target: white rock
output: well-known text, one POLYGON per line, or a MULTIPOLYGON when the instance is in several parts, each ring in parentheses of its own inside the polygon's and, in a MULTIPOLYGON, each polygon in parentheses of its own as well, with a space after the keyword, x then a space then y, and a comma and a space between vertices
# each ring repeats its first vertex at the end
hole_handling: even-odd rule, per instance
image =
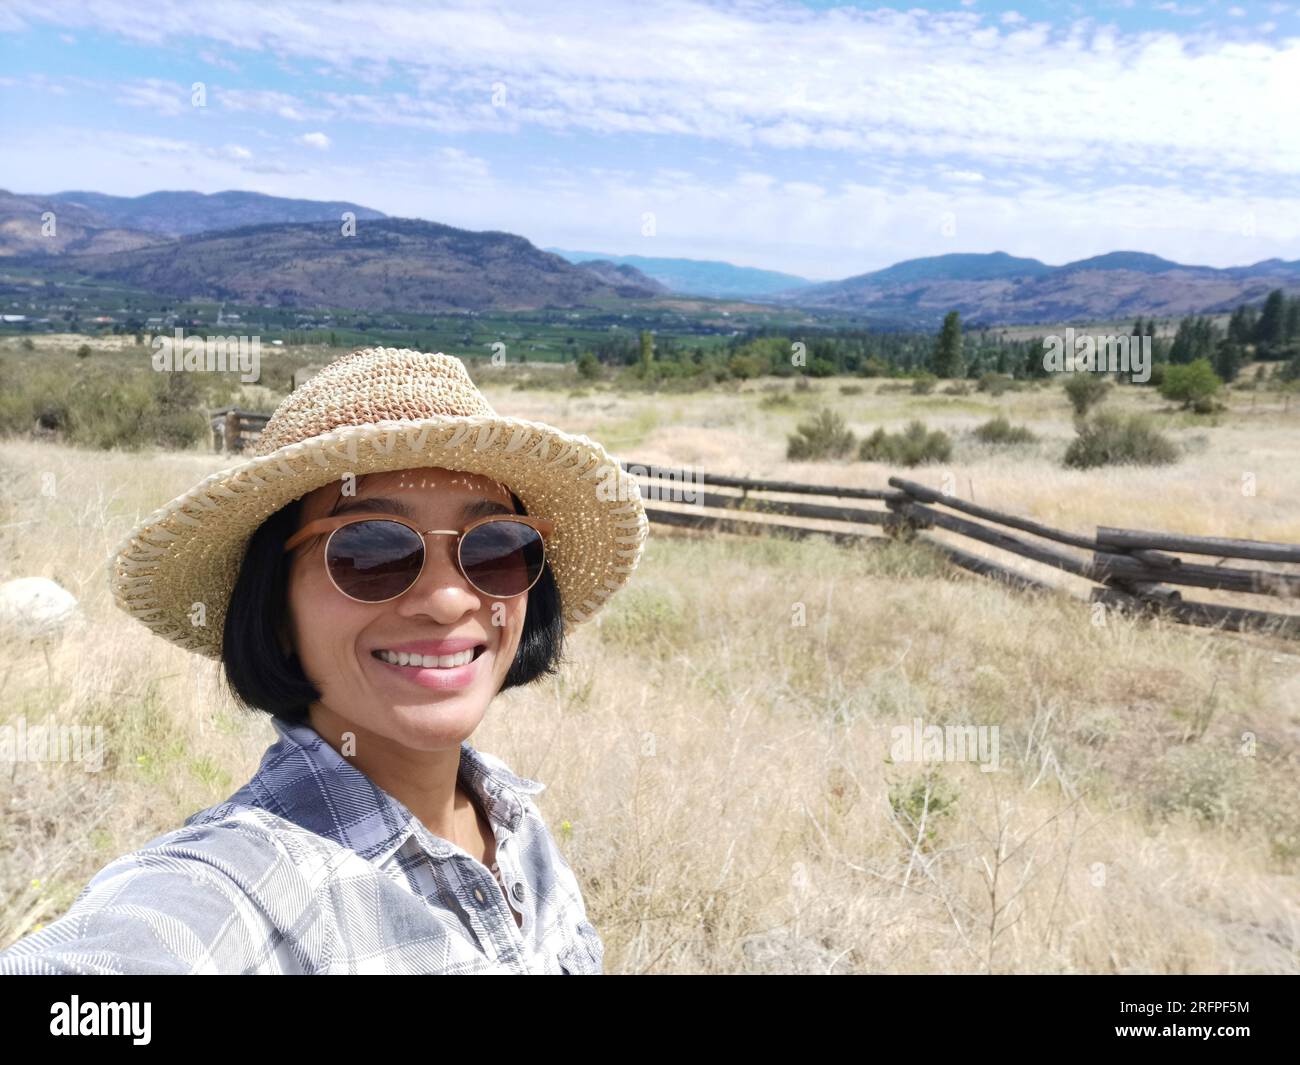
POLYGON ((39 576, 12 580, 0 585, 0 626, 16 635, 34 638, 58 635, 81 617, 77 598, 54 581, 39 576))

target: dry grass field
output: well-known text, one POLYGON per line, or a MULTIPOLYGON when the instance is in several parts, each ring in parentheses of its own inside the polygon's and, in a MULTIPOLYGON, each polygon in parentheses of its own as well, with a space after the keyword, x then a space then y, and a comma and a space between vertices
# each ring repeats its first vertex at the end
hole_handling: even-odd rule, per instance
MULTIPOLYGON (((583 885, 589 913, 606 943, 606 972, 1007 973, 1300 973, 1300 642, 1094 613, 1066 595, 1027 595, 946 565, 920 544, 846 549, 821 542, 680 534, 655 526, 636 577, 591 624, 574 631, 560 676, 498 698, 472 742, 550 786, 537 801, 583 885), (892 730, 922 723, 997 728, 999 767, 891 759, 892 730)), ((81 599, 89 623, 47 650, 10 640, 0 647, 0 723, 104 725, 108 760, 98 774, 57 762, 4 764, 7 799, 0 820, 0 946, 57 917, 101 866, 226 797, 249 777, 274 734, 268 722, 235 711, 218 682, 218 666, 173 648, 109 605, 103 565, 109 552, 138 519, 230 461, 212 453, 110 454, 13 439, 0 442, 0 578, 52 576, 81 599)), ((1098 524, 1300 542, 1300 402, 1233 391, 1230 411, 1202 418, 1169 411, 1147 391, 1122 389, 1109 404, 1150 411, 1187 453, 1176 466, 1071 472, 1059 463, 1073 428, 1060 387, 990 396, 881 392, 878 380, 847 396, 828 378, 779 407, 761 404, 790 381, 757 380, 737 389, 679 396, 511 387, 504 375, 483 384, 495 409, 595 436, 623 459, 786 480, 882 488, 892 472, 934 485, 949 472, 960 496, 1087 535, 1098 524), (952 461, 906 472, 863 461, 786 462, 785 435, 822 404, 840 411, 858 434, 915 418, 956 433, 952 461), (999 412, 1041 434, 1039 443, 1010 448, 980 446, 964 432, 999 412)), ((1064 575, 1020 562, 1021 571, 1071 587, 1064 575)))

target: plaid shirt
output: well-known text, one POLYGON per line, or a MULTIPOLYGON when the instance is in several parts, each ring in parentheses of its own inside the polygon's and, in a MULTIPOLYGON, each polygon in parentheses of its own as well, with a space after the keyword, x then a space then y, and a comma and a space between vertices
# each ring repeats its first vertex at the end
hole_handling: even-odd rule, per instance
POLYGON ((461 743, 460 782, 478 796, 494 829, 501 880, 459 846, 433 835, 403 804, 376 786, 309 727, 271 720, 281 738, 266 751, 256 775, 224 803, 192 815, 178 828, 113 861, 93 877, 64 916, 0 952, 0 974, 357 974, 600 974, 604 945, 586 915, 580 887, 531 798, 546 785, 516 776, 497 758, 461 743))

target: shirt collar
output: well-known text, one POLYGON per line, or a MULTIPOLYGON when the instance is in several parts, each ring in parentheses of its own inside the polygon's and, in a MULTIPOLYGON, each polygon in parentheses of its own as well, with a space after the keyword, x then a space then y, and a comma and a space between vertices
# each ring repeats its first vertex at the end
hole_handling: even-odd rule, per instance
MULTIPOLYGON (((253 779, 241 791, 241 798, 351 850, 379 865, 388 858, 413 834, 438 858, 451 854, 451 844, 430 833, 402 802, 385 792, 331 746, 307 723, 290 723, 271 718, 279 739, 267 750, 253 779)), ((458 781, 479 798, 491 822, 517 833, 525 813, 524 797, 540 793, 547 785, 515 775, 498 757, 478 751, 462 740, 458 781)))

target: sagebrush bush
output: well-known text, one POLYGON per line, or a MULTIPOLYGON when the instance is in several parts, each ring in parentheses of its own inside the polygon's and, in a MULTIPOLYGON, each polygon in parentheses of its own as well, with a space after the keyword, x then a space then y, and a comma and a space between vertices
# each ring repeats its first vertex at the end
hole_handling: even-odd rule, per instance
POLYGON ((865 461, 876 461, 913 466, 934 462, 946 461, 951 457, 952 447, 950 437, 941 430, 928 431, 923 422, 914 419, 901 433, 889 434, 881 427, 861 442, 858 455, 859 459, 865 461))
POLYGON ((1003 374, 990 372, 982 375, 979 379, 977 387, 978 391, 987 392, 993 396, 998 396, 1013 388, 1015 383, 1012 378, 1003 374))
POLYGON ((1111 382, 1106 378, 1088 371, 1080 371, 1069 376, 1064 384, 1064 390, 1076 413, 1082 416, 1104 399, 1111 388, 1111 382))
POLYGON ((993 444, 1015 444, 1032 442, 1037 439, 1036 435, 1025 426, 1013 426, 1005 416, 999 416, 973 429, 973 435, 982 442, 993 444))
POLYGON ((1081 420, 1077 425, 1077 437, 1067 448, 1064 458, 1064 466, 1083 469, 1109 465, 1163 465, 1177 461, 1179 454, 1177 445, 1154 428, 1146 417, 1140 415, 1122 416, 1114 412, 1100 412, 1090 421, 1081 420))
POLYGON ((916 375, 911 384, 911 393, 919 395, 925 395, 932 392, 938 379, 936 375, 926 372, 916 375))
POLYGON ((823 408, 811 421, 798 425, 796 433, 788 436, 787 456, 788 460, 816 460, 843 456, 852 450, 854 443, 854 434, 847 427, 842 416, 828 408, 823 408))

